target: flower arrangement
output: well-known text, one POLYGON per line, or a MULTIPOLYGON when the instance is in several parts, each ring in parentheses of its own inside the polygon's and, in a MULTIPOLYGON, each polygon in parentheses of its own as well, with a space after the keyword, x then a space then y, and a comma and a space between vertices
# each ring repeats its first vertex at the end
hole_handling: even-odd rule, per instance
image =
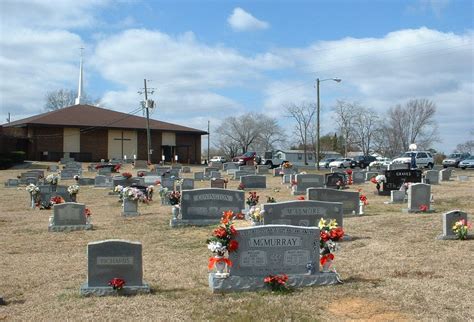
POLYGON ((60 196, 55 196, 50 199, 50 202, 52 205, 64 203, 66 201, 60 196))
POLYGON ((276 203, 276 199, 274 197, 268 196, 267 197, 267 203, 276 203))
POLYGON ((305 197, 303 196, 299 196, 298 195, 297 200, 304 201, 305 199, 305 197))
POLYGON ((288 278, 289 277, 285 274, 281 274, 283 275, 270 275, 264 278, 264 283, 268 286, 270 287, 271 291, 276 292, 286 292, 290 290, 287 284, 288 278))
POLYGON ((51 173, 53 174, 49 174, 45 179, 45 181, 49 184, 53 185, 57 185, 59 180, 59 175, 55 173, 51 173))
POLYGON ((321 218, 318 225, 320 230, 320 252, 321 256, 320 261, 321 266, 329 268, 334 260, 334 253, 338 248, 336 241, 342 239, 344 235, 344 231, 342 227, 338 227, 336 220, 332 220, 328 222, 326 219, 321 218))
POLYGON ((223 263, 228 266, 232 266, 232 262, 227 258, 224 257, 226 252, 229 253, 233 252, 237 250, 239 246, 238 242, 234 239, 237 234, 237 232, 233 225, 232 221, 234 217, 233 211, 225 211, 221 219, 221 223, 219 227, 214 230, 212 236, 207 240, 208 248, 212 253, 216 254, 216 256, 209 259, 208 268, 209 270, 213 269, 216 264, 223 263))
POLYGON ((122 175, 124 178, 129 179, 133 176, 132 175, 130 172, 123 172, 122 175))
POLYGON ((112 171, 113 172, 117 173, 117 171, 118 173, 121 167, 121 164, 116 164, 118 165, 115 165, 112 171))
POLYGON ((145 173, 141 171, 137 173, 137 176, 140 177, 144 177, 145 175, 145 173))
POLYGON ((45 201, 41 201, 41 200, 36 202, 36 206, 41 210, 50 209, 56 204, 60 204, 65 202, 65 200, 60 196, 55 196, 51 198, 50 199, 50 200, 45 201))
POLYGON ((152 201, 154 191, 154 187, 153 185, 149 185, 146 189, 146 191, 147 197, 149 201, 152 201))
POLYGON ((80 178, 80 176, 78 175, 74 175, 73 178, 76 182, 78 182, 80 178))
POLYGON ((291 188, 293 188, 297 186, 297 181, 295 180, 291 180, 290 184, 291 186, 291 188))
POLYGON ((291 169, 293 166, 290 162, 286 161, 288 162, 285 162, 282 164, 282 168, 289 169, 291 169))
POLYGON ((467 239, 469 229, 470 231, 472 227, 472 226, 471 222, 469 222, 466 220, 463 219, 456 222, 455 223, 452 228, 453 231, 456 235, 458 239, 463 240, 467 239))
POLYGON ((112 287, 114 290, 118 290, 117 291, 122 289, 126 283, 125 280, 118 278, 113 278, 113 279, 109 281, 108 285, 112 287))
POLYGON ((84 213, 84 214, 86 218, 86 222, 89 224, 91 219, 92 213, 90 209, 89 208, 85 208, 84 213))
POLYGON ((378 175, 373 177, 369 180, 373 183, 376 184, 376 188, 379 192, 380 188, 380 185, 381 183, 386 181, 386 179, 385 175, 378 175))
POLYGON ((33 196, 39 193, 40 189, 36 185, 32 184, 30 184, 26 187, 26 191, 27 191, 33 196))
POLYGON ((168 188, 164 187, 160 187, 158 192, 161 199, 163 200, 167 198, 168 190, 169 192, 168 188))
POLYGON ((252 206, 249 211, 248 213, 253 222, 262 222, 264 214, 264 210, 259 207, 252 206))
POLYGON ((427 212, 429 210, 429 206, 424 204, 423 204, 419 206, 419 211, 422 212, 427 212))
POLYGON ((344 180, 339 179, 336 183, 337 190, 338 189, 343 189, 345 187, 346 183, 344 180))
POLYGON ((242 183, 241 182, 237 188, 239 190, 245 190, 245 185, 242 183))
POLYGON ((257 192, 249 192, 249 196, 247 197, 246 204, 250 206, 250 207, 255 206, 258 204, 259 200, 259 195, 258 197, 257 192))
POLYGON ((125 199, 133 201, 138 201, 146 203, 148 202, 148 200, 144 193, 138 189, 134 187, 126 187, 122 189, 121 194, 121 199, 125 199))
POLYGON ((80 189, 81 188, 77 185, 72 185, 70 186, 69 186, 67 190, 70 195, 74 195, 78 193, 80 189))
POLYGON ((167 194, 168 199, 171 205, 178 205, 180 202, 181 195, 179 191, 172 191, 167 194))
POLYGON ((347 169, 349 170, 346 170, 346 174, 348 175, 347 183, 348 185, 352 185, 353 184, 353 180, 352 176, 353 172, 351 169, 347 169))
POLYGON ((366 195, 362 194, 359 196, 360 202, 361 204, 365 206, 368 205, 368 201, 366 195))

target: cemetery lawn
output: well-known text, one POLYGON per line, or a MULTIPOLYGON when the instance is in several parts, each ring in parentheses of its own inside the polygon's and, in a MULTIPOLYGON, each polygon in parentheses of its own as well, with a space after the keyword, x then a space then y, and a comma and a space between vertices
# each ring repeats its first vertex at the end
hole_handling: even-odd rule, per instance
MULTIPOLYGON (((3 182, 18 175, 20 170, 0 170, 0 273, 0 293, 9 305, 0 306, 0 320, 248 320, 345 320, 349 319, 392 320, 474 320, 474 282, 474 240, 460 241, 441 241, 435 239, 442 231, 442 213, 456 208, 468 213, 472 222, 474 213, 473 191, 474 173, 466 170, 461 173, 470 175, 470 181, 460 182, 456 180, 432 186, 435 214, 405 214, 401 210, 406 204, 384 205, 391 197, 375 196, 375 185, 370 182, 350 187, 351 192, 361 188, 369 202, 365 216, 344 218, 345 231, 353 240, 340 243, 341 249, 336 253, 335 266, 344 281, 342 285, 300 289, 288 294, 276 294, 265 291, 254 293, 212 294, 208 287, 207 261, 211 254, 204 243, 214 227, 190 227, 175 229, 170 228, 171 211, 169 206, 161 206, 157 193, 152 204, 138 206, 142 216, 126 219, 121 216, 121 209, 117 196, 109 196, 107 189, 96 189, 91 186, 82 186, 77 199, 92 211, 93 231, 48 232, 48 220, 52 210, 29 210, 29 197, 24 188, 4 188, 3 182), (154 289, 152 294, 129 297, 79 297, 79 287, 86 280, 87 268, 86 246, 88 242, 105 239, 124 239, 142 242, 143 248, 144 280, 154 289)), ((267 176, 267 189, 257 189, 262 202, 270 195, 278 201, 295 200, 286 186, 280 184, 280 177, 267 176)), ((195 188, 210 187, 209 182, 196 182, 195 188)), ((229 181, 229 188, 236 189, 238 181, 229 181)), ((94 177, 94 173, 88 173, 83 163, 85 177, 94 177)), ((238 221, 237 226, 248 226, 248 222, 238 221)), ((64 181, 59 184, 68 185, 74 181, 64 181)), ((192 172, 184 177, 193 177, 192 172)))

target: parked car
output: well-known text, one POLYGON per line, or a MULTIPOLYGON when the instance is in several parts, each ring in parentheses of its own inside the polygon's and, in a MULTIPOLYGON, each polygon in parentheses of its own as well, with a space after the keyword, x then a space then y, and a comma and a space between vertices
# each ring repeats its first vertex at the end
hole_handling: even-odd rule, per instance
POLYGON ((399 157, 393 160, 392 164, 400 164, 404 163, 409 164, 411 163, 411 158, 413 154, 415 155, 417 168, 427 167, 428 168, 432 169, 434 164, 434 160, 433 157, 430 152, 426 151, 408 151, 399 157))
POLYGON ((444 168, 451 167, 458 167, 460 162, 470 157, 470 154, 468 153, 451 153, 447 158, 442 161, 442 164, 444 168))
POLYGON ((319 166, 325 168, 329 168, 330 161, 331 162, 337 160, 335 159, 337 158, 326 158, 322 159, 319 163, 319 166))
POLYGON ((474 156, 471 156, 466 159, 462 160, 464 161, 459 162, 459 167, 463 170, 465 170, 467 168, 474 168, 474 156))
POLYGON ((225 157, 223 156, 213 156, 210 160, 210 162, 218 162, 225 163, 227 161, 225 157))
POLYGON ((242 155, 234 158, 233 160, 234 162, 238 162, 239 165, 245 165, 247 162, 252 160, 257 161, 256 158, 257 157, 256 152, 247 152, 242 155))
POLYGON ((347 168, 351 167, 351 163, 352 159, 348 158, 339 158, 329 163, 329 167, 342 168, 347 168))
POLYGON ((369 164, 370 167, 374 167, 387 166, 391 164, 392 162, 392 160, 388 158, 380 158, 380 159, 373 161, 369 164))
POLYGON ((353 158, 355 162, 352 163, 352 168, 356 167, 360 167, 362 169, 367 167, 372 162, 376 160, 376 158, 372 156, 357 156, 353 158))

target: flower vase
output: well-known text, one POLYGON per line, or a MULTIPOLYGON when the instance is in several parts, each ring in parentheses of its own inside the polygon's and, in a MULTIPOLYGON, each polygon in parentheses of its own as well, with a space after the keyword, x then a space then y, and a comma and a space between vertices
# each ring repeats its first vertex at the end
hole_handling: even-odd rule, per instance
POLYGON ((214 267, 216 271, 215 275, 218 277, 226 277, 228 276, 227 269, 227 264, 225 260, 225 258, 226 257, 217 255, 214 257, 215 261, 214 267))
POLYGON ((31 202, 31 209, 34 209, 36 207, 35 196, 36 195, 30 194, 31 202))
POLYGON ((252 219, 251 225, 254 226, 258 226, 262 225, 262 222, 258 221, 253 221, 252 219))
POLYGON ((55 192, 57 188, 57 184, 51 184, 51 191, 55 192))
POLYGON ((77 202, 77 194, 70 194, 71 202, 77 202))
POLYGON ((364 204, 365 203, 361 202, 359 204, 359 215, 363 215, 364 213, 364 204))
POLYGON ((173 220, 177 220, 178 218, 179 211, 179 207, 173 206, 172 208, 172 212, 173 220))

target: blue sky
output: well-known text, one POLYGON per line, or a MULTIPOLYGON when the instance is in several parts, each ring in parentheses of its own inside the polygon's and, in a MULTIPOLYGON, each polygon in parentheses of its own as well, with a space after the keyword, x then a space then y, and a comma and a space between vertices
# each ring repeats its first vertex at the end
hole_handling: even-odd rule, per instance
POLYGON ((438 106, 437 118, 442 141, 434 147, 445 152, 451 152, 457 144, 473 138, 468 132, 474 128, 473 51, 473 1, 451 0, 360 1, 356 0, 298 1, 213 1, 53 0, 2 0, 0 4, 0 101, 2 121, 10 111, 13 121, 42 111, 46 92, 61 88, 75 88, 77 83, 79 47, 85 46, 86 93, 101 100, 101 106, 124 112, 133 111, 141 99, 136 92, 142 86, 143 78, 152 79, 150 86, 159 89, 153 97, 159 105, 152 117, 205 130, 208 118, 214 128, 226 117, 253 110, 278 117, 282 125, 291 133, 291 122, 284 117, 283 106, 293 103, 316 101, 314 83, 316 78, 342 77, 342 83, 325 82, 321 88, 323 133, 333 132, 335 128, 331 108, 337 99, 356 101, 382 115, 392 106, 403 103, 412 98, 429 98, 438 106))

